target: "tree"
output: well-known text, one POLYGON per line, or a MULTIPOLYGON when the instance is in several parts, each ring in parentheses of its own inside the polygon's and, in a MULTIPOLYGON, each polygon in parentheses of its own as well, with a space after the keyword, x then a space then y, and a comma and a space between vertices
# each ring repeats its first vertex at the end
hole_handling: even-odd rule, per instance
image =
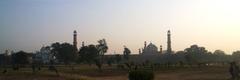
POLYGON ((53 52, 58 60, 61 62, 65 62, 63 63, 68 64, 75 61, 76 59, 76 55, 77 57, 75 50, 76 50, 74 46, 68 43, 63 43, 61 44, 57 42, 58 43, 54 43, 51 45, 52 49, 51 52, 53 52))
POLYGON ((61 46, 62 45, 58 42, 51 44, 51 52, 52 54, 51 59, 55 59, 53 58, 59 53, 61 46))
POLYGON ((215 62, 222 63, 226 61, 225 54, 225 52, 221 50, 215 50, 213 53, 213 54, 215 58, 214 57, 215 61, 215 62))
POLYGON ((183 66, 183 63, 186 62, 185 58, 186 52, 182 51, 177 51, 176 54, 176 62, 178 62, 180 66, 183 66))
POLYGON ((221 50, 215 50, 213 54, 218 55, 225 55, 225 52, 221 50))
POLYGON ((104 54, 107 52, 108 48, 107 44, 105 39, 100 40, 97 42, 100 43, 96 46, 98 50, 98 56, 99 54, 98 59, 99 60, 95 60, 97 66, 101 71, 101 66, 102 68, 104 54))
POLYGON ((239 61, 240 59, 240 51, 236 51, 232 53, 233 60, 235 61, 239 61))
POLYGON ((108 49, 108 47, 105 39, 101 39, 103 40, 99 40, 98 43, 100 43, 96 46, 98 50, 99 55, 103 56, 107 51, 108 49))
POLYGON ((22 66, 30 63, 29 59, 30 55, 29 57, 30 54, 26 52, 22 51, 20 51, 14 54, 12 54, 12 57, 14 68, 19 68, 19 66, 22 66))
POLYGON ((3 69, 3 72, 1 73, 5 74, 7 71, 7 65, 9 65, 11 60, 10 57, 7 53, 3 53, 5 54, 0 54, 0 67, 4 68, 3 69))
POLYGON ((5 55, 4 54, 0 54, 0 65, 3 66, 5 65, 5 55))
POLYGON ((186 57, 186 59, 189 63, 190 64, 198 64, 206 62, 205 57, 204 59, 205 55, 209 52, 203 47, 199 47, 198 45, 193 45, 189 48, 187 48, 184 50, 186 53, 185 59, 186 57))
POLYGON ((130 57, 131 52, 125 45, 124 47, 123 56, 125 60, 129 60, 129 55, 130 57))
POLYGON ((102 39, 98 41, 99 44, 95 46, 95 45, 84 46, 80 49, 79 54, 79 62, 86 62, 90 64, 93 62, 95 62, 96 66, 101 70, 101 69, 103 62, 103 57, 106 52, 107 52, 108 48, 107 44, 105 39, 102 39))
POLYGON ((95 45, 90 45, 88 46, 84 46, 80 49, 79 54, 79 61, 82 62, 88 62, 86 63, 90 64, 96 60, 98 56, 98 51, 95 45))

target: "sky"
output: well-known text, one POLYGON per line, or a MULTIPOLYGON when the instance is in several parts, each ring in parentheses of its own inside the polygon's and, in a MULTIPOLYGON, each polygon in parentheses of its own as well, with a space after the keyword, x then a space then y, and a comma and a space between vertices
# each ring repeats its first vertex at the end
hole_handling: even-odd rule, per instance
POLYGON ((58 42, 64 42, 73 43, 73 31, 77 29, 78 35, 78 47, 81 47, 81 42, 84 41, 86 45, 93 44, 97 44, 98 40, 105 38, 109 47, 108 54, 112 54, 114 53, 121 54, 123 51, 123 45, 127 46, 133 53, 138 53, 138 49, 143 47, 144 41, 151 42, 157 46, 163 45, 163 49, 166 50, 167 40, 167 31, 171 29, 172 37, 172 49, 175 51, 183 50, 191 45, 196 44, 205 47, 207 50, 212 51, 219 49, 224 51, 230 55, 233 51, 240 50, 240 0, 0 0, 0 52, 3 52, 7 49, 17 51, 22 50, 30 52, 34 52, 39 50, 43 46, 51 45, 51 43, 58 42))

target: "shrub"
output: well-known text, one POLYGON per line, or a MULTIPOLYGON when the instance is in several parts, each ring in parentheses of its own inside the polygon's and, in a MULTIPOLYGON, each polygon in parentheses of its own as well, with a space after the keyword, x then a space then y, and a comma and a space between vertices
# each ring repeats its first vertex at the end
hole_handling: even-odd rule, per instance
POLYGON ((134 70, 129 72, 129 77, 128 75, 129 80, 153 80, 154 79, 154 75, 153 71, 147 70, 134 70))

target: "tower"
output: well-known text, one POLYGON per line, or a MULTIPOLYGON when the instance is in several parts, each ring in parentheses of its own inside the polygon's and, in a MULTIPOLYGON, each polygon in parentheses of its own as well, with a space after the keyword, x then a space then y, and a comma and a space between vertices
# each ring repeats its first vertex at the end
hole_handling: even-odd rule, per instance
POLYGON ((160 53, 161 55, 163 51, 162 50, 162 45, 160 45, 160 53))
POLYGON ((141 48, 139 48, 139 56, 142 52, 141 51, 141 48))
POLYGON ((78 49, 77 46, 77 32, 78 31, 74 30, 73 35, 73 46, 77 49, 78 49))
POLYGON ((170 30, 168 30, 167 35, 167 53, 171 53, 172 52, 171 45, 171 35, 170 30))
POLYGON ((144 45, 144 50, 146 48, 147 42, 145 40, 144 45))
POLYGON ((85 45, 84 40, 82 43, 82 47, 86 46, 85 45))
POLYGON ((146 40, 144 43, 144 47, 142 51, 142 53, 145 53, 147 44, 146 40))

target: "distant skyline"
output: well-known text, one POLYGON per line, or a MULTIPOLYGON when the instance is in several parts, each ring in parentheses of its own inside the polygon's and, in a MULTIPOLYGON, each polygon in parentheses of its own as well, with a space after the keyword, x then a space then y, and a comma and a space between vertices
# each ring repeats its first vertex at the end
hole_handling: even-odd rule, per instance
POLYGON ((0 0, 0 52, 2 53, 7 49, 17 51, 22 50, 30 52, 38 51, 43 45, 47 46, 55 42, 64 42, 73 43, 73 31, 76 30, 78 34, 78 47, 80 47, 83 40, 85 45, 96 44, 99 39, 105 38, 109 47, 108 53, 122 53, 124 44, 134 53, 138 53, 138 49, 144 47, 144 41, 151 42, 157 46, 163 45, 163 50, 166 50, 167 46, 167 31, 171 29, 172 50, 175 51, 183 50, 194 44, 205 47, 208 50, 212 52, 218 49, 225 51, 227 54, 231 54, 233 51, 240 50, 240 1, 238 0, 0 0))

